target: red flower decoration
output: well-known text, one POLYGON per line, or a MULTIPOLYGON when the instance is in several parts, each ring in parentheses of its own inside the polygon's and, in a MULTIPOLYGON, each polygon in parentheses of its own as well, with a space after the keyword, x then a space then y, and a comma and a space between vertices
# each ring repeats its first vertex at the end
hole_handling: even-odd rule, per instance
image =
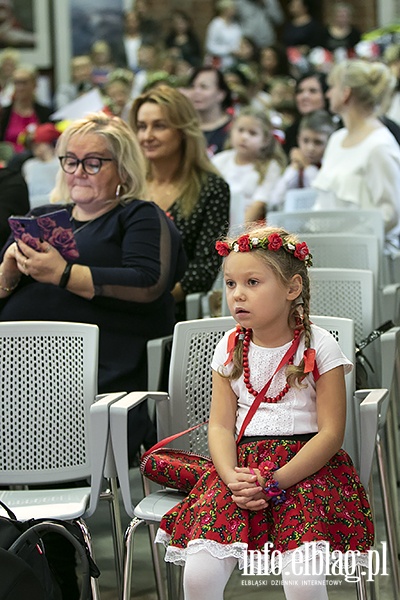
POLYGON ((309 254, 309 250, 307 245, 306 242, 302 242, 297 244, 294 252, 294 256, 300 260, 304 261, 308 256, 309 254))
POLYGON ((250 240, 248 235, 244 235, 240 237, 239 237, 237 241, 239 247, 239 251, 242 252, 247 252, 251 250, 250 244, 250 240))
POLYGON ((223 256, 227 256, 230 252, 230 250, 229 246, 226 242, 218 241, 217 241, 215 245, 215 247, 219 255, 223 256))
POLYGON ((283 243, 281 238, 279 234, 275 233, 272 233, 268 238, 268 250, 275 251, 279 250, 282 246, 283 243))

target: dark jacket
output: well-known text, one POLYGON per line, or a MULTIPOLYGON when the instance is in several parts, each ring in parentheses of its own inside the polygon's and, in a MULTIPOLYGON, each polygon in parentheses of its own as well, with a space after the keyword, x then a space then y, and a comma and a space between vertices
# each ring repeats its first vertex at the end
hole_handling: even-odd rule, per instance
POLYGON ((10 234, 10 229, 8 223, 8 217, 12 215, 24 215, 30 210, 28 189, 24 179, 21 174, 8 168, 0 168, 0 248, 2 248, 10 234))

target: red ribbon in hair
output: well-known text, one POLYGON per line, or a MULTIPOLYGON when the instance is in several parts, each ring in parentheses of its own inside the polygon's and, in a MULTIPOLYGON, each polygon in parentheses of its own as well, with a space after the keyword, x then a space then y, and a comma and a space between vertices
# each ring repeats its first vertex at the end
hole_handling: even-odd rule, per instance
POLYGON ((242 329, 240 325, 238 324, 235 329, 236 330, 232 331, 228 338, 227 349, 228 353, 228 357, 224 364, 224 366, 225 366, 230 363, 233 359, 233 354, 238 341, 240 333, 242 333, 242 329))

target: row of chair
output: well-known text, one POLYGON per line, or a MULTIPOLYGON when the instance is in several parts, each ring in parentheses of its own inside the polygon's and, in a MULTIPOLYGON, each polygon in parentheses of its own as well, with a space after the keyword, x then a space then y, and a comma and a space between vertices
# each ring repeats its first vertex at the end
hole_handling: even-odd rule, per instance
MULTIPOLYGON (((146 397, 151 397, 156 404, 156 414, 159 438, 207 420, 211 387, 210 361, 215 345, 223 334, 234 323, 230 317, 178 323, 174 332, 168 393, 132 394, 127 395, 123 392, 96 397, 98 342, 98 328, 92 325, 65 323, 24 322, 0 324, 1 402, 1 448, 0 485, 12 487, 0 493, 0 498, 11 507, 19 519, 38 518, 57 518, 79 522, 90 549, 92 540, 83 520, 95 512, 100 497, 106 497, 110 503, 118 585, 125 600, 130 597, 132 546, 133 531, 141 521, 150 522, 154 527, 169 507, 178 501, 179 493, 166 490, 149 495, 136 507, 132 506, 127 449, 127 418, 129 411, 146 397), (117 472, 126 513, 135 518, 127 530, 124 556, 122 550, 122 540, 116 480, 117 472), (90 484, 71 488, 68 483, 90 478, 90 484), (108 481, 108 493, 103 493, 105 476, 108 481), (65 484, 65 489, 53 489, 56 484, 65 484), (24 489, 39 485, 45 489, 24 489)), ((348 401, 348 417, 345 446, 355 461, 364 485, 368 487, 377 432, 381 431, 386 417, 389 394, 384 391, 376 391, 354 403, 354 380, 351 374, 347 379, 348 401), (359 434, 368 426, 374 433, 366 437, 359 434)), ((350 359, 354 354, 354 326, 352 320, 313 317, 313 321, 331 330, 350 359)), ((386 461, 382 458, 379 470, 386 493, 384 500, 387 528, 393 525, 392 497, 387 484, 386 461)), ((204 454, 208 451, 206 433, 201 431, 188 437, 187 447, 204 454)), ((397 555, 396 536, 391 539, 388 531, 396 597, 400 596, 398 573, 394 559, 397 555)), ((157 550, 153 549, 159 599, 165 598, 157 550)), ((98 581, 93 581, 93 598, 99 598, 98 581)), ((175 598, 171 582, 173 578, 169 577, 169 599, 175 598)), ((388 381, 393 375, 389 372, 384 375, 388 381)))

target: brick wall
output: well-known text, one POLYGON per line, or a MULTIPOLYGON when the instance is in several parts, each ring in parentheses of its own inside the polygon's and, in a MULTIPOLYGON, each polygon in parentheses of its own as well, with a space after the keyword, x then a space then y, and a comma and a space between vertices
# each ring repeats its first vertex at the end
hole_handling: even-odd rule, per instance
MULTIPOLYGON (((170 13, 173 8, 179 8, 191 15, 195 29, 201 39, 204 39, 204 35, 208 24, 214 15, 214 10, 215 0, 151 0, 155 16, 162 20, 167 20, 170 13)), ((376 27, 377 19, 376 2, 379 0, 345 0, 354 7, 354 23, 362 32, 367 31, 376 27)), ((325 23, 329 20, 330 10, 334 2, 333 0, 320 0, 321 4, 320 9, 321 17, 325 23)), ((287 0, 280 0, 284 10, 287 4, 287 0)))

